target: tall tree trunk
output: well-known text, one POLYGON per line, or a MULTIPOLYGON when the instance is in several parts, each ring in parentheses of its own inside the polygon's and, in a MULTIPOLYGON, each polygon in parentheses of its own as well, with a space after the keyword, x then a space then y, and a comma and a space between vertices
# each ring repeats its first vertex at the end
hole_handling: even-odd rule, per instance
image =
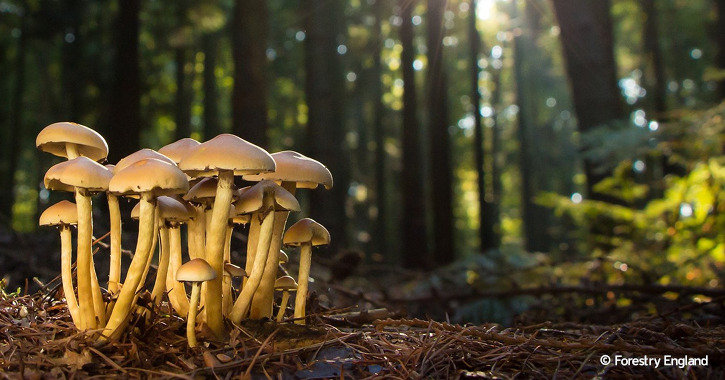
POLYGON ((120 0, 118 4, 118 13, 116 21, 116 40, 115 83, 109 107, 109 127, 107 139, 109 146, 109 157, 111 162, 115 162, 138 149, 140 145, 141 124, 140 105, 140 90, 139 45, 139 22, 140 0, 120 0))
POLYGON ((219 119, 217 101, 218 103, 218 93, 215 73, 218 49, 218 43, 219 33, 207 33, 202 37, 202 41, 204 56, 203 89, 204 97, 203 101, 204 113, 203 119, 204 123, 204 135, 206 139, 212 138, 222 133, 222 130, 219 119))
POLYGON ((15 60, 15 85, 13 89, 12 101, 13 105, 10 110, 9 121, 9 125, 6 127, 4 139, 7 145, 4 173, 0 178, 1 190, 4 197, 4 201, 0 203, 2 208, 0 211, 0 221, 8 226, 11 226, 12 220, 12 210, 15 199, 14 188, 15 190, 15 174, 18 164, 18 159, 21 147, 21 134, 24 129, 23 123, 25 84, 26 58, 26 51, 28 40, 28 32, 26 26, 28 10, 27 3, 23 0, 22 5, 23 14, 20 17, 20 36, 17 44, 15 60))
POLYGON ((330 1, 303 0, 300 4, 304 13, 303 22, 306 33, 305 46, 305 56, 306 78, 305 91, 308 108, 307 143, 308 155, 328 166, 335 180, 334 188, 327 192, 321 191, 310 191, 310 213, 312 217, 327 227, 332 237, 330 252, 336 252, 339 248, 347 246, 346 225, 346 206, 349 183, 349 166, 345 148, 344 107, 343 98, 345 92, 342 65, 338 51, 338 37, 341 33, 344 14, 342 2, 330 1))
POLYGON ((476 14, 477 0, 471 0, 469 10, 470 70, 472 89, 472 95, 471 99, 473 106, 474 128, 474 147, 475 159, 478 182, 478 196, 480 208, 479 215, 479 229, 480 251, 484 253, 491 249, 496 248, 495 244, 496 240, 492 216, 493 209, 492 208, 491 197, 487 195, 485 161, 485 132, 481 117, 481 95, 479 85, 479 81, 480 69, 478 65, 480 50, 481 52, 481 40, 477 26, 477 20, 478 18, 476 14))
MULTIPOLYGON (((662 115, 666 110, 666 83, 663 58, 659 42, 659 34, 658 25, 659 19, 657 10, 655 0, 642 0, 643 11, 647 17, 644 26, 644 47, 648 70, 647 77, 652 92, 653 106, 653 111, 658 115, 662 115)), ((725 47, 725 37, 719 36, 723 42, 722 46, 725 47)), ((725 32, 725 19, 723 21, 723 32, 725 32)), ((723 59, 722 66, 725 67, 725 59, 723 59)))
MULTIPOLYGON (((553 0, 554 7, 559 23, 561 32, 560 37, 562 42, 568 75, 571 84, 574 107, 578 120, 578 127, 581 132, 586 132, 602 125, 624 117, 624 111, 621 103, 617 84, 616 67, 613 51, 613 42, 609 0, 590 1, 568 0, 553 0)), ((610 175, 606 172, 595 171, 594 164, 586 159, 584 165, 587 182, 587 192, 590 199, 611 202, 617 202, 616 198, 594 191, 594 185, 610 175)))
POLYGON ((175 50, 176 80, 175 121, 176 124, 175 137, 176 140, 191 136, 191 104, 192 100, 191 89, 191 78, 186 72, 185 68, 188 61, 189 51, 186 46, 177 46, 175 50))
POLYGON ((412 20, 412 12, 417 2, 416 0, 401 0, 400 4, 402 23, 400 30, 400 37, 402 46, 401 63, 404 90, 403 95, 403 122, 402 147, 403 151, 402 162, 402 192, 403 214, 401 220, 403 261, 406 268, 423 268, 432 266, 428 253, 427 240, 426 205, 424 195, 424 174, 422 162, 420 127, 417 116, 417 104, 415 74, 413 64, 415 59, 414 34, 412 20))
POLYGON ((493 110, 491 117, 493 123, 491 127, 491 162, 492 202, 491 224, 494 228, 494 247, 499 248, 501 241, 501 230, 500 209, 502 190, 501 169, 502 165, 499 161, 500 151, 500 126, 498 121, 499 111, 501 104, 502 93, 501 84, 501 69, 494 69, 492 73, 492 80, 494 88, 491 95, 491 106, 493 110))
POLYGON ((266 0, 255 1, 235 0, 233 31, 232 35, 234 66, 234 84, 232 96, 232 132, 246 140, 265 148, 268 148, 268 139, 266 71, 266 49, 268 29, 266 0))
POLYGON ((432 182, 432 203, 434 227, 434 249, 433 257, 436 265, 440 266, 452 262, 454 258, 453 229, 453 215, 452 172, 450 154, 450 136, 448 130, 447 80, 443 64, 443 16, 448 1, 440 0, 427 0, 427 16, 428 76, 428 106, 430 125, 430 166, 431 174, 429 178, 432 182))
POLYGON ((388 217, 386 198, 387 193, 385 175, 386 161, 384 119, 385 108, 383 102, 382 71, 382 59, 381 55, 383 44, 382 28, 383 12, 385 8, 384 0, 376 0, 373 9, 375 20, 372 42, 373 46, 372 88, 371 93, 373 100, 373 125, 375 144, 375 198, 377 209, 377 214, 375 220, 375 250, 384 257, 388 257, 386 221, 388 217))
MULTIPOLYGON (((716 40, 718 51, 716 58, 716 66, 721 70, 725 70, 725 0, 715 0, 715 7, 717 15, 717 21, 715 29, 716 40)), ((718 95, 720 100, 725 100, 725 80, 718 81, 718 95)))

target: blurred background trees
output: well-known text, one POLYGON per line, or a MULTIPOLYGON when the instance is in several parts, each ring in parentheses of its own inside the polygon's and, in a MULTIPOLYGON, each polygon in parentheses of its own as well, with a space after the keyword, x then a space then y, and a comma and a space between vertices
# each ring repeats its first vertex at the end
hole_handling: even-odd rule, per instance
POLYGON ((681 277, 722 281, 725 243, 721 220, 722 122, 717 104, 723 99, 725 14, 722 0, 615 0, 588 2, 569 0, 447 0, 251 1, 232 0, 174 1, 0 0, 0 127, 2 150, 0 170, 0 223, 9 237, 35 232, 38 214, 59 197, 42 188, 42 175, 54 160, 36 152, 33 138, 43 126, 68 119, 95 128, 108 139, 112 162, 142 147, 158 148, 184 136, 204 140, 220 133, 234 133, 271 151, 294 149, 326 163, 335 177, 335 188, 301 194, 306 213, 331 229, 334 245, 324 255, 332 256, 345 249, 363 252, 367 263, 399 264, 411 268, 431 269, 456 261, 483 256, 493 260, 531 257, 538 251, 557 263, 608 259, 639 266, 654 284, 680 271, 681 277), (654 274, 645 269, 656 264, 671 268, 654 274))

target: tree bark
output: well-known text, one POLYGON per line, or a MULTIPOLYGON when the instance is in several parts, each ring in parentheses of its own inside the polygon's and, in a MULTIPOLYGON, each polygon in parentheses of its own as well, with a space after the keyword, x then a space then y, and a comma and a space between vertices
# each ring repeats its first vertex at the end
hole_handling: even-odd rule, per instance
POLYGON ((343 99, 345 92, 342 66, 338 49, 338 36, 342 33, 343 3, 335 1, 325 1, 305 0, 300 2, 306 34, 305 43, 305 57, 306 79, 305 90, 308 109, 307 140, 308 155, 326 165, 335 179, 334 187, 329 191, 318 190, 310 192, 310 216, 326 227, 332 236, 329 252, 335 253, 339 248, 347 246, 346 225, 346 206, 349 183, 349 166, 345 147, 344 106, 343 99))
MULTIPOLYGON (((647 75, 649 87, 651 88, 653 101, 652 106, 656 115, 662 115, 666 110, 666 83, 663 57, 659 42, 659 34, 658 25, 659 19, 655 0, 642 0, 643 11, 647 17, 644 26, 644 48, 646 56, 648 71, 647 75)), ((718 36, 722 41, 721 46, 725 47, 725 36, 718 36)), ((725 67, 725 59, 723 59, 721 67, 725 67)), ((725 20, 723 20, 723 28, 725 33, 725 20)), ((725 1, 721 1, 724 5, 725 1)))
POLYGON ((218 112, 218 93, 215 73, 218 50, 218 33, 207 33, 202 38, 202 48, 204 55, 203 88, 204 97, 203 101, 204 113, 203 117, 204 125, 204 135, 206 139, 212 138, 222 133, 218 112))
POLYGON ((386 161, 384 119, 385 108, 383 102, 382 71, 382 49, 383 43, 382 28, 383 12, 385 8, 384 0, 376 0, 373 9, 375 20, 372 42, 374 47, 373 51, 372 86, 371 95, 373 99, 373 124, 375 147, 375 158, 374 162, 375 168, 375 198, 377 209, 377 214, 375 220, 375 228, 374 241, 376 252, 388 258, 386 221, 388 217, 386 198, 387 194, 385 176, 386 161))
POLYGON ((403 262, 406 268, 425 268, 430 266, 427 241, 426 207, 424 195, 424 174, 422 162, 420 127, 417 116, 417 103, 415 73, 413 65, 415 57, 415 48, 413 44, 414 34, 412 20, 412 12, 418 0, 400 0, 402 24, 400 28, 400 37, 402 46, 401 59, 402 74, 404 90, 403 95, 402 126, 403 130, 402 135, 402 193, 403 213, 401 221, 403 262))
POLYGON ((268 148, 268 139, 266 71, 266 56, 267 32, 268 26, 266 1, 262 0, 258 1, 235 0, 234 19, 232 30, 234 68, 234 83, 232 97, 232 127, 233 133, 252 143, 264 148, 268 148))
POLYGON ((116 36, 115 83, 109 107, 109 126, 107 139, 109 146, 109 158, 111 162, 115 162, 138 149, 140 145, 141 124, 140 103, 140 90, 139 45, 139 24, 140 0, 124 0, 118 2, 118 13, 116 23, 116 36))
POLYGON ((428 91, 428 106, 430 125, 430 173, 434 230, 434 241, 433 260, 438 267, 454 261, 453 226, 454 222, 453 215, 452 172, 450 154, 450 136, 448 130, 447 80, 443 63, 443 15, 447 5, 447 1, 437 0, 427 0, 427 23, 428 69, 427 73, 428 91))
MULTIPOLYGON (((717 22, 715 28, 716 41, 718 50, 716 58, 716 66, 721 70, 725 70, 725 0, 715 0, 715 7, 717 15, 717 22)), ((725 100, 725 80, 718 81, 718 95, 720 100, 725 100)))
POLYGON ((176 125, 175 138, 177 140, 191 136, 191 104, 192 98, 190 86, 192 81, 186 72, 185 67, 187 65, 189 52, 186 46, 179 46, 175 48, 176 80, 175 120, 176 125))
POLYGON ((496 240, 492 215, 493 209, 490 197, 487 197, 486 175, 485 162, 485 132, 481 117, 481 95, 479 87, 479 81, 480 69, 478 65, 480 50, 481 52, 481 40, 477 26, 477 16, 476 14, 477 0, 471 0, 469 9, 470 69, 472 88, 472 93, 471 100, 473 105, 474 131, 474 151, 477 175, 478 191, 478 196, 480 208, 479 215, 479 228, 480 252, 484 253, 491 249, 496 248, 496 240))
MULTIPOLYGON (((553 0, 554 8, 559 22, 567 72, 571 84, 574 107, 578 120, 579 132, 586 132, 603 125, 625 117, 624 111, 620 100, 613 49, 613 42, 609 0, 591 1, 567 0, 553 0)), ((616 198, 595 191, 593 186, 611 174, 605 171, 596 171, 593 163, 589 160, 584 160, 584 167, 587 178, 587 191, 589 199, 610 202, 617 202, 616 198)))

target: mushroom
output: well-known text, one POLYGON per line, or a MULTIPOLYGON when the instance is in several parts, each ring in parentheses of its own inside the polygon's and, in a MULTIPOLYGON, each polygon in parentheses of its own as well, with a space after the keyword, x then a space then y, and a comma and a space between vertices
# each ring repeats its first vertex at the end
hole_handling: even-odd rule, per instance
MULTIPOLYGON (((333 179, 331 173, 322 163, 293 151, 283 151, 271 154, 277 165, 276 172, 244 176, 245 180, 255 181, 264 180, 272 180, 276 181, 294 196, 297 188, 304 188, 313 189, 321 185, 328 189, 333 187, 333 179)), ((272 316, 274 288, 273 287, 277 272, 278 258, 277 256, 282 244, 282 235, 284 231, 287 218, 289 213, 283 211, 277 213, 274 226, 272 240, 269 250, 268 259, 264 274, 264 286, 260 286, 255 295, 250 311, 250 317, 256 319, 272 316)), ((253 261, 255 253, 252 248, 250 259, 248 250, 248 261, 253 261)), ((250 236, 249 241, 253 248, 255 243, 250 236)))
POLYGON ((55 165, 47 171, 44 179, 45 187, 52 190, 74 191, 78 214, 77 261, 78 299, 81 318, 81 329, 93 329, 105 323, 105 306, 99 289, 94 291, 92 275, 94 276, 92 254, 92 206, 91 197, 93 193, 105 191, 108 187, 112 174, 105 167, 86 157, 81 156, 55 165))
POLYGON ((224 316, 228 315, 230 311, 233 304, 231 292, 232 288, 232 279, 242 277, 242 278, 247 277, 246 271, 242 268, 229 262, 225 261, 224 267, 223 290, 222 304, 223 306, 224 316))
POLYGON ((197 346, 197 342, 195 334, 195 328, 197 311, 200 295, 200 286, 202 282, 214 280, 217 276, 215 270, 203 259, 197 258, 191 260, 180 267, 176 274, 177 281, 190 282, 192 286, 192 290, 188 315, 187 320, 187 333, 188 345, 193 348, 197 346))
MULTIPOLYGON (((248 311, 258 286, 268 286, 263 282, 263 275, 271 242, 276 211, 299 211, 299 204, 293 195, 272 181, 265 180, 251 187, 240 197, 235 206, 238 212, 244 210, 248 213, 254 213, 252 219, 257 218, 261 219, 258 244, 256 257, 248 279, 235 303, 229 318, 233 323, 239 323, 248 311)), ((275 258, 275 274, 277 269, 277 262, 275 258)))
POLYGON ((156 198, 163 195, 182 194, 188 191, 188 182, 183 172, 175 165, 156 159, 151 158, 139 161, 115 173, 110 183, 110 191, 120 195, 133 194, 140 196, 140 206, 139 233, 135 253, 131 263, 123 286, 116 301, 116 305, 112 311, 102 339, 112 339, 119 336, 127 322, 136 297, 136 291, 143 281, 150 253, 157 220, 156 215, 156 198))
MULTIPOLYGON (((108 290, 112 295, 117 293, 120 285, 121 269, 121 243, 122 229, 120 208, 118 198, 115 194, 107 191, 107 200, 109 211, 110 235, 110 264, 109 269, 108 290)), ((114 172, 115 165, 107 164, 106 167, 109 171, 114 172)))
POLYGON ((61 276, 63 289, 65 296, 67 305, 73 321, 76 326, 80 326, 80 312, 72 281, 72 239, 70 226, 77 224, 78 216, 76 205, 66 200, 63 200, 47 208, 40 216, 39 221, 39 226, 57 226, 60 232, 61 246, 61 276))
MULTIPOLYGON (((179 224, 184 222, 180 219, 177 223, 172 223, 169 232, 169 242, 170 252, 167 276, 166 279, 166 287, 168 291, 169 302, 173 308, 180 315, 187 315, 189 307, 189 300, 182 284, 179 283, 176 278, 176 273, 178 269, 182 264, 182 250, 181 233, 179 224)), ((187 208, 187 215, 192 216, 195 209, 179 196, 174 196, 174 198, 187 208)), ((192 219, 188 219, 185 223, 189 223, 192 219)))
MULTIPOLYGON (((191 149, 187 155, 180 161, 179 166, 185 173, 193 178, 218 176, 218 184, 209 229, 210 235, 206 237, 206 259, 214 270, 220 273, 223 271, 224 242, 226 228, 233 192, 232 186, 235 175, 253 174, 274 171, 275 163, 271 156, 263 149, 236 136, 228 134, 222 134, 191 149)), ((224 326, 222 304, 222 278, 217 278, 207 283, 206 296, 206 306, 207 324, 215 336, 220 337, 224 336, 224 326)))
POLYGON ((274 287, 276 291, 281 291, 283 292, 279 310, 275 320, 278 322, 282 322, 289 298, 289 292, 297 290, 298 285, 296 281, 290 276, 284 276, 279 278, 275 282, 274 287))
POLYGON ((301 247, 301 252, 299 274, 298 278, 299 284, 295 301, 294 315, 297 324, 305 324, 305 309, 311 262, 312 246, 324 245, 328 245, 330 241, 330 237, 329 233, 325 227, 310 218, 304 218, 293 225, 287 230, 284 236, 284 244, 290 246, 297 246, 301 247))
POLYGON ((174 198, 167 196, 162 196, 157 199, 159 211, 159 228, 161 239, 161 248, 159 253, 158 268, 151 296, 156 306, 159 305, 163 294, 166 290, 167 276, 170 266, 170 262, 171 250, 179 250, 173 254, 180 258, 180 239, 176 239, 179 245, 171 247, 171 235, 179 235, 179 223, 188 220, 191 216, 186 206, 174 198))
POLYGON ((178 165, 182 158, 193 148, 201 144, 199 142, 191 138, 183 138, 175 142, 169 144, 159 149, 158 152, 166 156, 172 160, 178 165))

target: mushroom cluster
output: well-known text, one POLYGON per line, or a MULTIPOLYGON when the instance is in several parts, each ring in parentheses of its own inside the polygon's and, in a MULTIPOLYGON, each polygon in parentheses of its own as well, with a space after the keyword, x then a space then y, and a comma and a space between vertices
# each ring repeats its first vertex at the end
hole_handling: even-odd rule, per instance
POLYGON ((61 233, 61 275, 66 301, 74 324, 81 330, 98 330, 98 340, 117 339, 125 330, 133 314, 146 312, 137 302, 147 278, 157 245, 160 253, 150 298, 157 307, 166 299, 171 310, 188 319, 187 332, 189 346, 196 346, 195 330, 197 321, 206 325, 218 340, 226 335, 225 318, 236 324, 247 318, 272 318, 275 306, 275 290, 282 293, 276 316, 277 321, 284 321, 290 291, 296 291, 294 322, 304 324, 312 246, 329 244, 330 236, 326 229, 312 219, 302 219, 284 232, 289 212, 301 210, 295 195, 297 188, 332 187, 333 181, 330 171, 319 162, 291 150, 270 154, 263 149, 231 134, 222 134, 202 144, 187 137, 158 150, 143 149, 124 158, 114 165, 100 165, 108 156, 108 147, 102 136, 88 127, 70 122, 50 124, 37 135, 36 145, 39 149, 67 159, 49 169, 44 178, 46 189, 73 192, 76 204, 64 200, 48 208, 40 218, 40 224, 58 226, 61 233), (99 282, 93 260, 92 196, 101 193, 108 198, 110 220, 110 269, 105 291, 99 282), (138 237, 132 261, 121 279, 121 216, 118 197, 137 199, 138 203, 131 216, 139 220, 138 237), (247 258, 242 268, 231 262, 230 241, 234 227, 239 224, 249 224, 247 258), (287 255, 281 249, 283 244, 301 247, 300 268, 297 281, 287 276, 278 276, 279 264, 287 261, 287 255), (77 227, 75 285, 73 279, 71 226, 77 227), (183 256, 181 224, 187 224, 187 257, 183 256), (233 182, 239 178, 257 183, 249 187, 238 189, 233 182), (242 277, 242 287, 233 290, 233 277, 242 277), (183 282, 193 284, 190 297, 183 282))

